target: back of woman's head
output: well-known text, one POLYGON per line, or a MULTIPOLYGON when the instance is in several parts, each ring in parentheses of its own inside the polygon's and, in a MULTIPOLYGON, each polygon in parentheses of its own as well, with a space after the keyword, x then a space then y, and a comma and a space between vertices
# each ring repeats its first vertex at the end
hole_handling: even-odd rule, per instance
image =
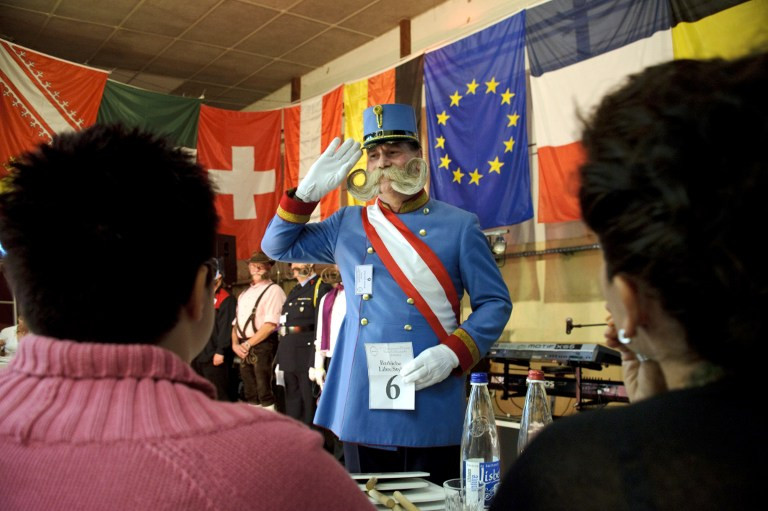
POLYGON ((768 323, 762 319, 768 309, 768 268, 758 244, 763 222, 768 215, 768 53, 733 61, 675 61, 653 67, 631 78, 628 84, 604 99, 585 129, 583 139, 588 159, 581 169, 582 188, 579 195, 584 219, 600 238, 609 277, 621 273, 636 280, 641 288, 657 296, 666 312, 682 324, 691 346, 707 359, 726 367, 734 367, 759 339, 768 338, 768 323))

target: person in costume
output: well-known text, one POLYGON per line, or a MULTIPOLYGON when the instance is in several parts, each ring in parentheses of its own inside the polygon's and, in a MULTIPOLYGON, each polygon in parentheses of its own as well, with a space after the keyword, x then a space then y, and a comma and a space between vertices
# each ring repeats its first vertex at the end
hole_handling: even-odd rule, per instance
POLYGON ((313 422, 334 432, 345 444, 345 462, 350 471, 425 470, 438 482, 458 475, 460 442, 465 404, 465 373, 482 358, 504 329, 511 311, 511 300, 475 215, 429 197, 424 189, 427 167, 422 157, 413 109, 409 105, 387 104, 368 108, 364 113, 364 148, 367 152, 367 169, 353 172, 348 178, 349 191, 362 200, 377 198, 372 206, 343 208, 321 223, 306 223, 321 197, 341 184, 362 154, 356 141, 335 139, 315 163, 297 189, 286 192, 264 236, 261 247, 270 256, 283 261, 336 263, 347 286, 347 312, 313 422), (465 292, 469 294, 472 313, 461 323, 459 303, 465 292))
POLYGON ((215 258, 214 295, 215 321, 213 330, 208 342, 203 349, 192 362, 192 366, 198 374, 204 377, 216 387, 217 399, 223 401, 236 401, 237 378, 232 369, 234 356, 230 347, 231 327, 236 311, 236 300, 223 286, 223 276, 219 260, 215 258))
POLYGON ((319 301, 331 288, 329 284, 325 283, 316 275, 312 264, 291 264, 291 271, 298 283, 290 290, 283 305, 280 327, 280 340, 278 348, 277 361, 280 370, 284 371, 286 414, 311 426, 316 408, 316 401, 313 394, 312 383, 307 377, 309 368, 313 366, 316 316, 316 308, 319 301))
POLYGON ((325 383, 325 379, 336 342, 341 330, 341 326, 346 313, 346 298, 344 286, 337 267, 333 266, 322 272, 321 277, 324 281, 333 286, 331 290, 323 296, 318 306, 317 317, 314 366, 309 369, 308 375, 309 379, 317 384, 321 390, 325 383))
POLYGON ((231 331, 232 350, 240 360, 240 373, 243 384, 244 400, 250 404, 272 410, 276 409, 276 398, 272 386, 272 366, 278 347, 278 336, 277 329, 280 315, 286 296, 282 288, 271 280, 270 273, 274 262, 261 251, 252 253, 248 266, 252 281, 251 285, 238 296, 236 314, 231 331))
MULTIPOLYGON (((346 299, 344 286, 336 265, 328 267, 321 272, 321 279, 334 287, 324 295, 318 305, 315 343, 314 367, 309 367, 308 376, 310 381, 316 383, 321 393, 324 386, 327 373, 346 312, 346 299)), ((325 447, 336 459, 343 460, 343 445, 331 431, 323 428, 322 432, 325 440, 325 447)))

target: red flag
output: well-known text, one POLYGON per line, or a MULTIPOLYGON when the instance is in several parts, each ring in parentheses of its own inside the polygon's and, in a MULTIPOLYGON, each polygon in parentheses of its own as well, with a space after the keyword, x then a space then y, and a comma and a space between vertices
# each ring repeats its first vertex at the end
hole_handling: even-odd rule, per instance
MULTIPOLYGON (((55 133, 84 129, 95 122, 108 73, 58 59, 0 40, 0 140, 0 164, 5 162, 42 142, 49 142, 55 133)), ((0 168, 0 176, 6 173, 5 168, 0 168)))
POLYGON ((281 192, 280 155, 281 110, 261 112, 244 112, 224 110, 202 105, 200 115, 197 152, 199 162, 208 169, 212 180, 218 186, 217 209, 221 220, 219 232, 236 236, 237 256, 240 260, 249 258, 252 252, 260 249, 260 243, 267 225, 276 210, 281 192))
MULTIPOLYGON (((343 86, 339 86, 329 93, 302 101, 299 105, 284 108, 285 166, 286 174, 284 190, 298 186, 298 182, 305 176, 311 166, 335 137, 341 136, 342 102, 343 86)), ((313 220, 325 219, 340 207, 340 187, 323 197, 312 216, 313 220)))

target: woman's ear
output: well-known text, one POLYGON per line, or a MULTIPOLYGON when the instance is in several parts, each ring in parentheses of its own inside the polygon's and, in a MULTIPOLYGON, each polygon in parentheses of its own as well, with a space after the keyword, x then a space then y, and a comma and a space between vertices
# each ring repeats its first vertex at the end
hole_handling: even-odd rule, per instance
POLYGON ((631 338, 637 334, 637 330, 644 315, 642 309, 642 303, 638 288, 634 281, 623 274, 617 274, 612 279, 612 285, 616 288, 617 295, 625 310, 623 324, 615 326, 619 329, 623 329, 626 337, 631 338))

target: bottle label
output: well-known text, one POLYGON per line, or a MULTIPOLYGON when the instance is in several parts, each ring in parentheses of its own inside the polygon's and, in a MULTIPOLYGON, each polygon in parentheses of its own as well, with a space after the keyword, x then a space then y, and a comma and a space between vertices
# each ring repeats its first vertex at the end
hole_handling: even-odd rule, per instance
POLYGON ((500 477, 500 461, 496 460, 492 462, 483 462, 479 460, 468 460, 465 462, 464 473, 466 483, 466 490, 468 497, 474 494, 478 491, 480 480, 484 483, 485 487, 484 504, 485 509, 488 509, 495 494, 500 477))

